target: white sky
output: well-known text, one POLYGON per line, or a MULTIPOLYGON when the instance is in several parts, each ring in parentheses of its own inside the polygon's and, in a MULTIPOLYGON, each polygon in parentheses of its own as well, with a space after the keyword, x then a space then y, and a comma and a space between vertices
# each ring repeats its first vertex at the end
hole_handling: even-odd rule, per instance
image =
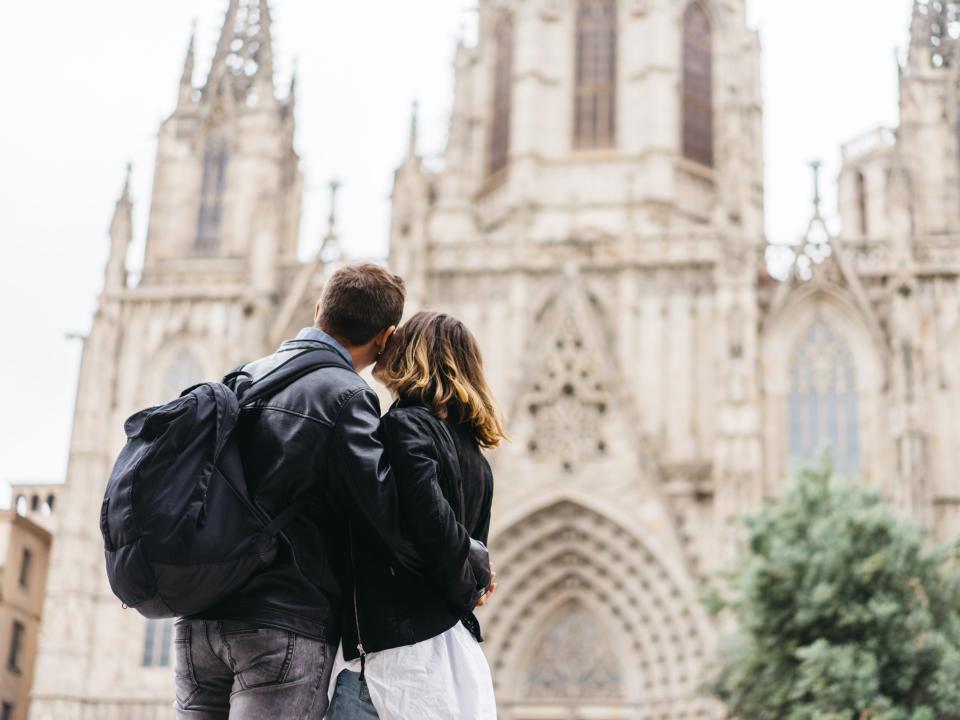
MULTIPOLYGON (((89 329, 107 251, 107 229, 127 160, 134 162, 132 190, 136 206, 136 251, 143 246, 158 124, 172 110, 192 19, 197 18, 198 79, 206 74, 226 0, 100 0, 90 3, 67 0, 1 0, 6 36, 0 46, 0 67, 6 67, 0 129, 0 317, 3 334, 0 373, 4 398, 0 419, 0 481, 60 481, 64 476, 79 358, 79 343, 65 335, 89 329)), ((405 146, 411 100, 421 101, 421 150, 434 153, 442 148, 451 96, 453 50, 471 0, 370 0, 352 2, 272 0, 277 84, 286 87, 294 58, 299 59, 298 142, 306 177, 302 239, 307 250, 315 247, 327 215, 327 180, 334 176, 343 182, 339 205, 340 234, 351 256, 377 256, 386 252, 390 179, 405 146)), ((748 0, 752 25, 760 30, 764 52, 767 230, 771 242, 793 241, 803 230, 810 214, 810 159, 824 159, 826 208, 832 208, 840 143, 877 126, 897 123, 895 51, 907 42, 911 0, 748 0)))

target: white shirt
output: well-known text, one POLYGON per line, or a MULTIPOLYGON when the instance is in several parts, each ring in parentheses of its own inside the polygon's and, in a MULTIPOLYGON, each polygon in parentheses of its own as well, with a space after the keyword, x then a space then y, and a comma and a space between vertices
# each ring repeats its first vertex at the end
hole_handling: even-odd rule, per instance
MULTIPOLYGON (((438 636, 416 644, 367 654, 365 665, 365 677, 372 701, 381 720, 496 720, 496 706, 490 669, 478 642, 462 623, 458 623, 453 628, 438 636)), ((341 645, 334 664, 330 689, 331 698, 340 672, 345 669, 358 673, 362 670, 360 660, 346 662, 341 645)))

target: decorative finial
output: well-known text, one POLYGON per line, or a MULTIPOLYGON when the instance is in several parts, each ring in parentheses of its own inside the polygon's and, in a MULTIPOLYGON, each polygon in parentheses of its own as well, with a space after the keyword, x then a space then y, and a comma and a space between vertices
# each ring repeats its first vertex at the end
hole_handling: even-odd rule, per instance
POLYGON ((289 96, 291 98, 295 96, 299 66, 299 58, 295 56, 292 63, 291 80, 290 79, 289 96))
POLYGON ((412 158, 417 156, 418 134, 418 124, 419 104, 418 100, 414 100, 412 104, 412 109, 409 134, 408 157, 412 158))
POLYGON ((329 183, 330 199, 329 203, 328 228, 323 240, 320 253, 323 260, 328 263, 340 261, 342 254, 336 229, 336 206, 337 194, 341 184, 338 179, 332 179, 329 183))
POLYGON ((803 238, 794 263, 794 269, 798 277, 802 280, 807 281, 813 276, 814 268, 824 262, 833 254, 832 237, 821 209, 820 172, 822 164, 819 160, 809 163, 813 171, 814 191, 813 199, 814 211, 803 238))
POLYGON ((187 52, 185 57, 181 80, 182 85, 192 86, 192 80, 194 68, 195 46, 195 41, 197 25, 197 21, 195 17, 191 24, 191 32, 187 52))
POLYGON ((125 167, 125 176, 122 194, 122 199, 128 201, 130 198, 130 185, 133 163, 128 161, 125 167))
POLYGON ((821 203, 820 178, 820 171, 822 166, 822 162, 818 160, 814 160, 809 164, 813 171, 814 191, 813 199, 815 216, 821 216, 821 211, 820 207, 821 203))

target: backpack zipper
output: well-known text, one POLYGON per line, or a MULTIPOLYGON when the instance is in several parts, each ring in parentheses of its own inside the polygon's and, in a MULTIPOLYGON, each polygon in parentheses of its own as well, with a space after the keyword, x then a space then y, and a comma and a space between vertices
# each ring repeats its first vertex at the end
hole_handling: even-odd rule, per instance
POLYGON ((359 611, 358 588, 357 572, 354 551, 354 546, 352 528, 352 523, 348 523, 348 530, 350 550, 351 565, 353 570, 353 603, 355 627, 357 634, 357 638, 358 642, 356 647, 359 653, 361 668, 360 679, 361 683, 365 683, 365 663, 366 653, 363 644, 360 628, 359 611))

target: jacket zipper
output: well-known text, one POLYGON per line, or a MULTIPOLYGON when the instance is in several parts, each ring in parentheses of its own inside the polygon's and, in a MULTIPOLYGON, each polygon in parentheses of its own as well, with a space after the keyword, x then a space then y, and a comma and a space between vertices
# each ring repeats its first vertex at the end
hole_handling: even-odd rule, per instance
POLYGON ((361 684, 365 682, 365 661, 366 655, 362 640, 360 628, 358 590, 357 572, 354 551, 354 546, 352 528, 352 522, 348 525, 351 565, 353 569, 353 603, 355 626, 358 642, 356 647, 359 653, 361 668, 360 678, 361 684))

